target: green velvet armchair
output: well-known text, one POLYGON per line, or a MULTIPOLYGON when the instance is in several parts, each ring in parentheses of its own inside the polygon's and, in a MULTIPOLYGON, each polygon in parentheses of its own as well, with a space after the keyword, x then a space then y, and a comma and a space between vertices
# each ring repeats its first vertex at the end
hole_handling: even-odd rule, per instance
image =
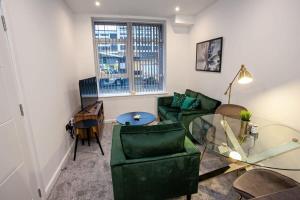
POLYGON ((114 197, 115 200, 159 200, 186 195, 190 195, 197 192, 198 188, 199 167, 200 159, 200 152, 194 145, 185 135, 184 129, 180 123, 167 124, 151 126, 122 126, 118 125, 114 126, 113 130, 111 154, 111 168, 114 197))
MULTIPOLYGON (((173 96, 169 96, 159 97, 157 103, 157 105, 158 115, 161 120, 171 120, 174 122, 180 122, 183 124, 187 131, 188 134, 189 132, 189 125, 191 121, 197 117, 207 114, 213 114, 217 108, 221 105, 221 102, 197 92, 187 89, 185 93, 185 95, 191 97, 196 98, 200 100, 200 102, 199 106, 194 109, 190 110, 182 110, 179 108, 175 108, 171 107, 172 99, 173 101, 173 96)), ((188 135, 191 140, 192 138, 190 134, 189 133, 188 135)))

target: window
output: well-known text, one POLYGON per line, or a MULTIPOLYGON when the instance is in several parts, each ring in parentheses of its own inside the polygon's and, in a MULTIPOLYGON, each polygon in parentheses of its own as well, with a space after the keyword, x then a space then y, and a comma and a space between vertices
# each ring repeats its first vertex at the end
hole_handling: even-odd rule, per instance
POLYGON ((130 23, 132 22, 120 23, 104 22, 94 21, 94 40, 97 70, 97 75, 99 86, 99 90, 100 96, 105 96, 129 94, 142 94, 162 92, 164 89, 164 56, 163 24, 151 23, 130 23))

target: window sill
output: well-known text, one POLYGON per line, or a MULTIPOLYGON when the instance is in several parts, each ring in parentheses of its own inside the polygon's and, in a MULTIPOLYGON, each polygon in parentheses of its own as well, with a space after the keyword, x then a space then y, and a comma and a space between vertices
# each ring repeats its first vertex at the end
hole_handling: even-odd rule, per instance
POLYGON ((153 92, 141 93, 129 94, 131 93, 119 94, 114 94, 100 95, 99 98, 106 98, 121 97, 128 97, 141 96, 156 95, 165 95, 170 93, 162 91, 160 92, 153 92))

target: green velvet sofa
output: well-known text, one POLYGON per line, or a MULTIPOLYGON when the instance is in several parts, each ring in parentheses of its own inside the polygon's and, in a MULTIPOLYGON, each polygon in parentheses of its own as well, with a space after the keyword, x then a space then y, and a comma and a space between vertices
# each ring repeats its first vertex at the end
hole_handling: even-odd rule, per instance
MULTIPOLYGON (((162 120, 171 120, 174 122, 180 122, 183 124, 187 131, 188 134, 190 132, 188 131, 190 122, 197 117, 207 114, 213 114, 217 108, 221 105, 221 102, 219 101, 202 94, 203 93, 196 92, 189 89, 185 90, 185 95, 191 97, 196 98, 200 100, 200 103, 198 107, 192 110, 182 110, 179 108, 175 108, 171 107, 172 99, 173 101, 173 96, 168 96, 158 97, 157 106, 158 117, 162 120)), ((187 135, 191 138, 190 134, 187 135)))
POLYGON ((112 177, 114 197, 115 200, 161 200, 186 195, 190 195, 197 192, 198 188, 199 166, 200 160, 200 152, 185 134, 185 130, 181 123, 173 123, 171 124, 166 124, 150 126, 127 126, 115 125, 113 129, 111 156, 111 162, 110 162, 112 177))

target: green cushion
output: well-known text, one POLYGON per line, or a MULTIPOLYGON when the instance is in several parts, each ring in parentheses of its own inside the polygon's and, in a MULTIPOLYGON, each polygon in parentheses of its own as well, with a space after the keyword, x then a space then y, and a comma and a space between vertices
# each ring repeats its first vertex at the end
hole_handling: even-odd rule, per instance
POLYGON ((191 98, 193 97, 186 96, 182 104, 181 105, 181 109, 190 109, 191 105, 196 101, 196 98, 191 98))
POLYGON ((175 123, 171 124, 162 125, 146 126, 122 126, 120 131, 123 150, 127 158, 132 159, 160 156, 165 155, 183 152, 184 148, 185 130, 181 123, 175 123))
POLYGON ((188 88, 185 92, 185 95, 193 98, 196 98, 198 94, 198 92, 193 91, 189 89, 188 88))
POLYGON ((198 93, 197 99, 200 99, 201 103, 201 108, 205 110, 214 111, 221 103, 220 101, 213 99, 200 93, 198 93))
POLYGON ((174 92, 173 101, 172 99, 171 107, 176 108, 180 108, 182 103, 183 102, 185 98, 185 94, 181 94, 176 92, 174 92))
POLYGON ((201 109, 201 103, 200 99, 197 98, 190 106, 188 109, 192 110, 193 109, 201 109))

